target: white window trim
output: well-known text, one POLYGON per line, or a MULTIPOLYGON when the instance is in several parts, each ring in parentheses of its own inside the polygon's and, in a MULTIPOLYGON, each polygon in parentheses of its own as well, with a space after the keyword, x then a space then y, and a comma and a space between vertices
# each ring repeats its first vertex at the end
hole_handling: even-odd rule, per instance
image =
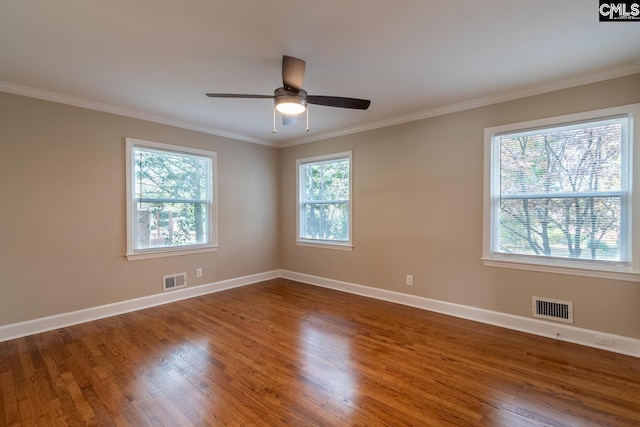
POLYGON ((342 152, 300 159, 296 159, 296 245, 302 246, 347 251, 353 251, 353 243, 353 151, 342 152), (300 181, 300 166, 310 163, 342 159, 349 158, 349 232, 348 241, 323 240, 302 238, 300 235, 300 219, 302 207, 302 188, 300 181))
POLYGON ((132 138, 125 138, 126 156, 126 223, 127 248, 126 257, 129 261, 163 257, 183 255, 217 251, 218 246, 217 239, 217 153, 211 151, 132 138), (133 236, 135 216, 135 202, 133 198, 135 194, 133 174, 132 151, 136 147, 143 147, 188 154, 195 154, 211 158, 211 192, 212 196, 209 208, 210 215, 207 223, 210 243, 169 248, 155 248, 139 250, 135 250, 133 236))
POLYGON ((640 126, 634 124, 634 120, 640 118, 640 103, 555 117, 493 127, 484 129, 484 176, 483 215, 483 251, 482 262, 486 266, 591 277, 618 280, 640 282, 640 196, 634 193, 640 190, 640 126), (492 165, 496 163, 495 152, 492 148, 492 138, 497 134, 557 125, 565 123, 591 120, 628 113, 631 118, 629 129, 630 142, 629 153, 631 161, 629 173, 629 195, 631 199, 629 223, 630 233, 630 262, 625 264, 601 262, 597 264, 582 260, 574 260, 496 253, 492 252, 493 236, 491 226, 493 220, 491 207, 492 200, 491 195, 495 193, 498 184, 492 175, 492 165))

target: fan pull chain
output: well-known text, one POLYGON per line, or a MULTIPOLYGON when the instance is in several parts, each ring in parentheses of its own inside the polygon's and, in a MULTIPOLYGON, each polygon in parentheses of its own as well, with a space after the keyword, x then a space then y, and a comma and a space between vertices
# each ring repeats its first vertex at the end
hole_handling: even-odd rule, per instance
POLYGON ((277 133, 276 126, 276 109, 274 105, 273 112, 273 128, 272 133, 276 134, 277 133))
POLYGON ((307 105, 306 112, 306 132, 309 132, 309 109, 307 105))

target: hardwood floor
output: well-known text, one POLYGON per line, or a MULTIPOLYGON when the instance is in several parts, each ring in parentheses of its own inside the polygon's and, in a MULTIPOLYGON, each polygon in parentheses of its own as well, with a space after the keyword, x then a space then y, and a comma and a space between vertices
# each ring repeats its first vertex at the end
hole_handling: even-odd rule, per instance
POLYGON ((290 425, 301 426, 378 425, 526 426, 640 425, 640 359, 624 356, 281 279, 248 286, 6 342, 0 343, 0 425, 14 426, 83 425, 118 426, 290 425))

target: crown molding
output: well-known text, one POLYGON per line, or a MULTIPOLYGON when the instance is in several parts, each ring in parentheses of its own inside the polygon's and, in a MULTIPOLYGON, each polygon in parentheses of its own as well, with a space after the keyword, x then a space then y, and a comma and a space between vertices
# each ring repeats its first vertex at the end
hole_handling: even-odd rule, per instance
POLYGON ((640 69, 640 60, 633 63, 599 72, 584 74, 570 78, 535 86, 522 90, 512 91, 488 96, 430 109, 405 115, 329 132, 286 142, 276 145, 282 148, 314 142, 396 125, 425 119, 514 100, 602 81, 639 73, 640 69))
POLYGON ((19 85, 7 82, 0 81, 0 91, 33 98, 79 107, 157 123, 176 127, 200 132, 213 135, 251 143, 276 147, 274 143, 269 141, 253 138, 243 135, 228 132, 214 128, 208 127, 185 121, 137 110, 98 102, 44 90, 19 85))
POLYGON ((278 148, 284 148, 348 135, 425 119, 523 98, 625 76, 640 72, 640 59, 636 62, 607 70, 584 74, 550 83, 533 86, 523 90, 506 92, 430 109, 418 112, 318 134, 308 137, 280 142, 259 139, 164 116, 133 109, 107 104, 6 82, 0 80, 0 91, 74 106, 123 116, 181 128, 241 141, 278 148))

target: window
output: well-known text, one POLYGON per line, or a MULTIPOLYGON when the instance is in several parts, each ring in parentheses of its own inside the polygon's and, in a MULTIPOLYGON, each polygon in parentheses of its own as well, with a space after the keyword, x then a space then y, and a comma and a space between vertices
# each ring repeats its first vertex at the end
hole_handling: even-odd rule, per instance
POLYGON ((126 143, 127 165, 127 256, 128 260, 216 250, 214 187, 216 153, 207 151, 127 138, 126 143))
POLYGON ((352 152, 345 152, 326 156, 303 159, 297 160, 298 176, 298 244, 305 245, 320 245, 337 249, 351 250, 352 246, 352 230, 351 195, 352 181, 351 176, 352 152))
POLYGON ((637 105, 498 127, 485 130, 485 211, 484 260, 486 265, 529 269, 639 281, 637 255, 639 240, 632 213, 638 203, 632 192, 633 163, 633 112, 638 110, 637 105))

